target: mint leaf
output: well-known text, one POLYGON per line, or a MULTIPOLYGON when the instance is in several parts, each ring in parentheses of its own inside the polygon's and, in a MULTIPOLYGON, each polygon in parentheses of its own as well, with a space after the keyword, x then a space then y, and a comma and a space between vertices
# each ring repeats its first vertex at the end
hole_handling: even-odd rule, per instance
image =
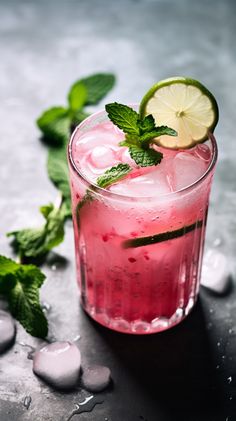
POLYGON ((158 127, 155 127, 150 131, 143 133, 140 137, 140 141, 142 142, 153 141, 150 143, 155 143, 155 138, 163 135, 176 136, 177 136, 177 132, 173 129, 170 128, 166 126, 162 126, 158 127))
POLYGON ((72 130, 75 130, 73 129, 91 114, 84 112, 83 110, 79 110, 73 113, 72 122, 71 124, 72 130))
POLYGON ((85 78, 80 79, 77 83, 82 82, 85 87, 87 91, 87 97, 85 105, 94 105, 101 101, 113 87, 115 83, 115 77, 113 74, 105 73, 98 73, 85 78))
POLYGON ((141 134, 147 131, 153 131, 151 130, 155 129, 155 121, 152 115, 149 115, 144 118, 144 119, 139 121, 139 126, 141 134))
POLYGON ((66 149, 63 147, 59 148, 51 148, 49 149, 47 166, 48 172, 49 177, 54 184, 60 191, 66 204, 67 208, 67 216, 69 217, 71 214, 71 198, 69 182, 69 173, 67 160, 66 149))
POLYGON ((120 142, 119 141, 119 146, 128 146, 126 147, 133 146, 137 146, 141 147, 141 145, 138 137, 137 136, 129 135, 128 134, 125 136, 125 140, 124 140, 120 142))
POLYGON ((39 302, 39 290, 46 276, 35 266, 31 265, 21 265, 16 277, 17 281, 15 287, 9 292, 8 297, 9 307, 12 314, 22 325, 28 333, 36 337, 45 338, 48 332, 48 324, 39 302))
POLYGON ((16 275, 15 274, 19 268, 19 264, 12 260, 4 256, 0 255, 0 279, 1 279, 10 274, 12 275, 16 275))
POLYGON ((71 88, 68 94, 68 100, 70 109, 74 111, 80 110, 85 104, 87 99, 87 90, 83 82, 79 81, 75 83, 74 83, 71 88))
POLYGON ((140 146, 129 146, 129 151, 131 158, 135 161, 137 165, 143 167, 152 166, 156 165, 160 163, 163 157, 162 153, 151 148, 147 149, 144 149, 140 146))
POLYGON ((70 132, 71 118, 67 109, 63 107, 54 107, 47 110, 38 118, 36 122, 39 128, 43 134, 43 139, 48 143, 56 146, 61 145, 67 142, 70 136, 70 132))
POLYGON ((139 126, 138 122, 139 120, 139 116, 137 112, 131 108, 125 105, 121 104, 114 102, 116 103, 107 104, 105 107, 109 118, 113 123, 127 134, 139 136, 139 126))
POLYGON ((43 256, 50 250, 54 247, 58 245, 63 241, 64 237, 65 208, 56 209, 52 204, 45 207, 45 206, 41 208, 41 212, 46 220, 45 224, 39 228, 28 228, 17 231, 10 232, 6 235, 15 237, 13 241, 13 246, 16 252, 20 254, 21 259, 38 258, 43 256))
POLYGON ((17 263, 12 260, 0 255, 0 294, 4 294, 9 292, 8 291, 14 287, 16 282, 15 279, 15 274, 20 266, 17 263))
POLYGON ((43 227, 41 228, 28 228, 17 231, 7 233, 8 237, 12 236, 13 240, 12 245, 15 251, 15 252, 19 254, 21 259, 25 261, 25 258, 36 258, 45 255, 46 251, 44 246, 45 242, 45 232, 43 227))
POLYGON ((4 294, 8 301, 10 310, 13 316, 21 323, 29 334, 42 338, 46 338, 48 331, 48 323, 40 306, 39 299, 39 289, 45 280, 45 276, 35 265, 25 265, 19 264, 3 256, 0 256, 0 279, 1 293, 4 294), (9 286, 9 279, 11 280, 11 284, 9 286))
POLYGON ((96 180, 96 184, 100 187, 105 188, 116 182, 122 178, 126 175, 131 171, 131 167, 127 164, 117 164, 119 165, 113 167, 109 169, 101 176, 96 180))
MULTIPOLYGON (((46 251, 48 251, 60 244, 64 239, 64 222, 65 218, 64 209, 62 206, 60 209, 55 208, 51 203, 51 209, 48 213, 46 217, 46 223, 44 227, 44 230, 46 234, 44 248, 45 246, 46 251)), ((43 211, 41 207, 41 212, 43 215, 44 209, 43 207, 43 211)))

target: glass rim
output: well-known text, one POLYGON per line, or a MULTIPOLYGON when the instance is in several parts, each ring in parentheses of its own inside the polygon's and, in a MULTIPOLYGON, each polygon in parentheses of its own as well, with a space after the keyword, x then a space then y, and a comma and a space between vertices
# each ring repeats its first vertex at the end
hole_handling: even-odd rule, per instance
MULTIPOLYGON (((69 163, 74 172, 80 177, 87 186, 87 188, 91 189, 97 194, 107 197, 117 199, 121 201, 151 201, 164 198, 168 198, 176 196, 190 191, 200 184, 208 175, 214 168, 217 160, 218 154, 218 149, 216 140, 212 132, 208 132, 208 138, 211 142, 213 147, 211 160, 207 169, 197 180, 190 184, 178 190, 151 196, 129 196, 107 190, 97 185, 89 180, 76 165, 73 156, 72 146, 78 132, 91 120, 101 115, 106 113, 105 109, 96 112, 92 114, 82 121, 74 130, 70 138, 68 145, 68 157, 69 163)), ((138 104, 131 104, 131 106, 135 106, 138 104)))

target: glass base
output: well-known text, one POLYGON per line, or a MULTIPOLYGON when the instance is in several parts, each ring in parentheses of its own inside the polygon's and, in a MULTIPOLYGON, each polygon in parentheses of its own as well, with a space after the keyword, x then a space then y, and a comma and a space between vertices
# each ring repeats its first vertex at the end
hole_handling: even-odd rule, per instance
POLYGON ((179 307, 175 312, 170 318, 162 317, 158 317, 150 321, 147 321, 139 319, 131 321, 128 321, 124 319, 119 317, 115 318, 110 318, 104 311, 103 313, 95 311, 95 308, 89 308, 82 305, 83 308, 88 315, 97 322, 102 325, 112 330, 123 333, 140 335, 138 334, 150 334, 159 332, 167 330, 181 322, 190 312, 194 306, 197 298, 190 298, 187 306, 183 308, 179 307))

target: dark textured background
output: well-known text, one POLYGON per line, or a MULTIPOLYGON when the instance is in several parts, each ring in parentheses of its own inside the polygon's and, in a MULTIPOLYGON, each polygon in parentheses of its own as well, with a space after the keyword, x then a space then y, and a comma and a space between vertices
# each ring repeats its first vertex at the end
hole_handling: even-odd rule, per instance
MULTIPOLYGON (((220 109, 220 121, 216 131, 220 154, 212 195, 207 234, 207 246, 216 246, 227 253, 232 270, 235 275, 236 229, 235 217, 236 195, 235 169, 236 151, 235 133, 236 85, 236 1, 200 0, 196 1, 178 0, 96 0, 39 1, 1 0, 0 5, 0 187, 0 252, 10 256, 12 252, 4 232, 42 222, 37 207, 55 199, 57 192, 48 180, 45 168, 46 149, 39 141, 39 134, 34 121, 45 107, 64 103, 67 90, 70 84, 80 77, 98 71, 111 71, 116 73, 118 80, 116 87, 104 101, 137 102, 155 81, 173 75, 187 75, 201 80, 217 97, 220 109)), ((92 412, 75 416, 77 421, 143 421, 236 421, 236 336, 234 328, 236 320, 236 301, 234 288, 226 297, 215 297, 204 290, 195 309, 185 322, 167 332, 147 337, 134 337, 113 333, 96 325, 87 318, 79 308, 75 277, 72 226, 68 223, 65 241, 50 258, 43 269, 49 278, 42 290, 42 299, 52 306, 48 314, 51 334, 57 339, 73 339, 80 333, 79 345, 83 356, 83 363, 106 363, 112 370, 114 386, 104 394, 104 403, 95 407, 92 412)), ((19 325, 15 346, 0 358, 0 421, 65 421, 75 403, 81 402, 86 394, 80 390, 67 394, 56 393, 32 375, 32 361, 26 358, 29 348, 22 344, 34 345, 38 342, 27 335, 19 325), (29 410, 22 405, 26 395, 33 397, 29 410)))

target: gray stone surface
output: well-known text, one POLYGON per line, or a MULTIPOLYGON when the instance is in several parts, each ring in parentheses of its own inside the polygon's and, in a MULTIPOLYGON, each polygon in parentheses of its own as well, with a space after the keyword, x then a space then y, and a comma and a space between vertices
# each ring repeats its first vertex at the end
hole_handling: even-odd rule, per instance
MULTIPOLYGON (((39 141, 39 134, 34 121, 45 107, 64 103, 68 86, 81 76, 98 71, 114 71, 118 78, 116 87, 101 105, 110 100, 137 102, 143 94, 156 80, 173 75, 189 75, 200 80, 213 91, 219 102, 220 121, 215 133, 219 144, 219 159, 212 193, 207 234, 207 245, 214 245, 226 253, 235 277, 236 230, 235 217, 236 195, 235 171, 236 151, 235 133, 236 85, 236 58, 235 47, 236 25, 236 2, 232 0, 199 0, 195 2, 187 0, 122 0, 118 1, 94 0, 40 0, 0 0, 0 39, 1 45, 0 76, 0 191, 0 253, 11 256, 12 252, 5 232, 42 222, 37 207, 56 198, 56 191, 48 180, 45 168, 46 149, 39 141)), ((177 421, 234 421, 236 412, 236 338, 234 327, 236 320, 236 302, 234 288, 228 296, 218 298, 202 290, 201 299, 192 314, 182 324, 168 332, 148 337, 133 337, 112 333, 90 321, 79 308, 75 276, 72 225, 68 223, 65 241, 51 257, 43 269, 48 278, 42 289, 42 297, 51 307, 48 313, 51 336, 58 340, 72 340, 80 334, 79 344, 82 354, 82 365, 101 364, 110 366, 115 388, 104 393, 104 404, 97 405, 91 413, 75 415, 73 419, 84 421, 121 421, 177 421)), ((0 421, 65 421, 76 404, 89 395, 81 389, 67 394, 55 392, 32 375, 32 361, 26 358, 31 346, 38 346, 41 342, 28 336, 19 325, 15 346, 0 357, 0 421), (24 405, 25 395, 33 398, 28 410, 24 405)))

